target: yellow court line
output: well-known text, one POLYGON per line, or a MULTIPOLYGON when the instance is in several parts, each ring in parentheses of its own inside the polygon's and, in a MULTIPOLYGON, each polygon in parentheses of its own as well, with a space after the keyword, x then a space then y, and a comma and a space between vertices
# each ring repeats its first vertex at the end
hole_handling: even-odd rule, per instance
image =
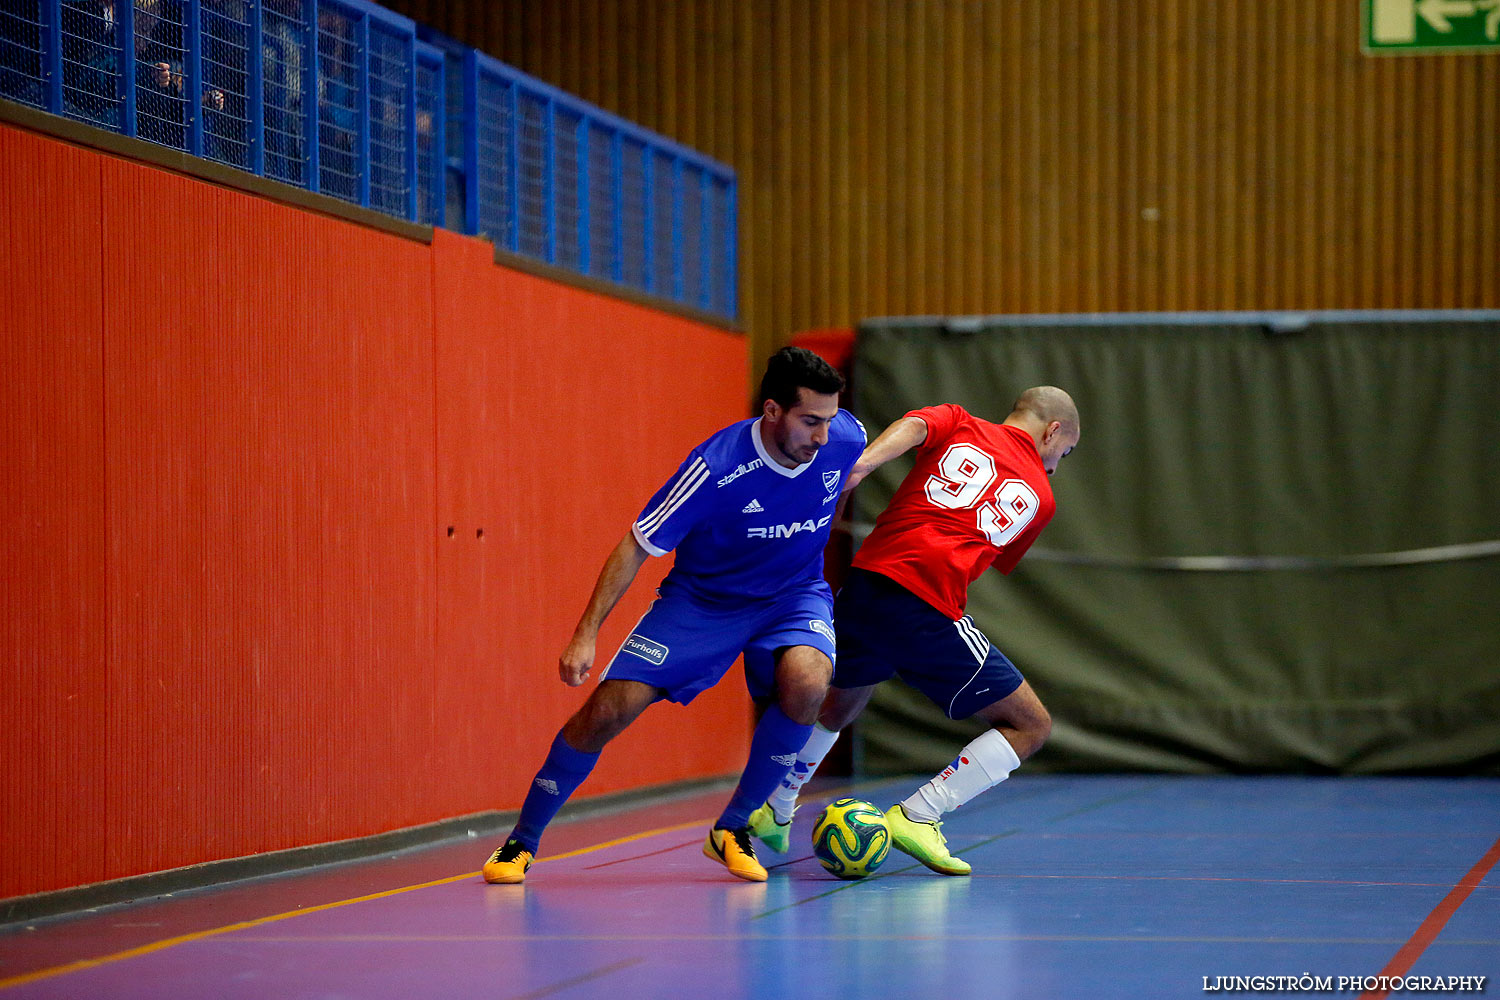
MULTIPOLYGON (((248 936, 237 940, 259 943, 293 943, 313 940, 326 943, 504 943, 527 942, 650 942, 654 943, 768 941, 835 942, 933 940, 968 942, 1109 943, 1160 943, 1389 945, 1403 943, 1397 938, 1325 938, 1120 935, 964 934, 935 931, 931 933, 739 933, 735 932, 703 933, 622 934, 618 933, 451 935, 421 935, 369 934, 321 936, 314 938, 287 936, 248 936)), ((1467 940, 1447 941, 1445 945, 1494 946, 1497 940, 1467 940)))
POLYGON ((659 828, 641 833, 624 837, 542 859, 536 860, 536 865, 546 861, 559 860, 594 852, 595 851, 649 837, 701 826, 712 821, 712 818, 703 818, 668 827, 659 828))
MULTIPOLYGON (((0 990, 159 951, 173 946, 304 915, 474 878, 482 874, 477 871, 344 900, 317 905, 175 937, 100 957, 80 960, 0 980, 0 990)), ((667 827, 646 831, 538 860, 536 864, 579 856, 634 841, 699 826, 712 820, 705 818, 667 827)))

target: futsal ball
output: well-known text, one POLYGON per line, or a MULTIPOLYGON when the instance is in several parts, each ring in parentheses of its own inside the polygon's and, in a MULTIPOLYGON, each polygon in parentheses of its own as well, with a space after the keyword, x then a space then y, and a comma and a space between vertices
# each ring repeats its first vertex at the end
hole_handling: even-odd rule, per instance
POLYGON ((869 802, 852 798, 842 798, 827 806, 819 816, 812 831, 814 855, 825 869, 840 879, 858 879, 868 876, 878 869, 887 857, 890 847, 890 831, 881 811, 869 802))

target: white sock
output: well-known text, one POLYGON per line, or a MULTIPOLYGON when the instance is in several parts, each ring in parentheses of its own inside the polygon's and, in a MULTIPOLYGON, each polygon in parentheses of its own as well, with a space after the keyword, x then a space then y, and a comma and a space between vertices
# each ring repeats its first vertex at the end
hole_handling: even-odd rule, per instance
POLYGON ((950 765, 901 803, 911 819, 921 822, 934 822, 944 813, 952 811, 1007 778, 1021 763, 1013 748, 998 730, 990 729, 967 745, 950 765))
POLYGON ((768 799, 778 823, 784 824, 791 821, 800 790, 811 777, 838 739, 839 731, 828 730, 820 723, 815 723, 802 750, 798 754, 796 762, 768 799))

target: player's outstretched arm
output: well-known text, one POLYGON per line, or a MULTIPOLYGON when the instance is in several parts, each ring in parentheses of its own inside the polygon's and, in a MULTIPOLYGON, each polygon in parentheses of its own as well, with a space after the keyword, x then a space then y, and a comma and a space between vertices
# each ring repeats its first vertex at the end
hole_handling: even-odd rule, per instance
POLYGON ((872 442, 868 445, 854 466, 844 485, 846 491, 854 487, 873 470, 924 442, 928 433, 927 422, 917 417, 902 417, 891 424, 872 442))
POLYGON ((649 555, 637 542, 632 532, 626 534, 607 559, 599 575, 588 603, 570 641, 559 659, 559 675, 562 681, 570 686, 580 686, 587 678, 595 659, 598 630, 630 585, 649 555))

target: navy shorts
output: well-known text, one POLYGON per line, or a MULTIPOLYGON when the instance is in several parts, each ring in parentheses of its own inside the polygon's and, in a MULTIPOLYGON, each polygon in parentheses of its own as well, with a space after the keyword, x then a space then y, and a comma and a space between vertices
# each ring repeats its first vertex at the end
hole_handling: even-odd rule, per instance
POLYGON ((964 719, 1014 692, 1024 679, 1010 660, 993 645, 967 615, 954 621, 890 579, 869 571, 853 568, 835 602, 839 654, 831 686, 844 689, 873 685, 897 675, 928 697, 952 719, 964 719))
POLYGON ((658 597, 632 631, 600 678, 637 681, 664 690, 668 699, 684 705, 720 680, 743 652, 747 687, 755 700, 769 699, 775 692, 775 654, 778 649, 798 645, 815 647, 833 660, 836 652, 830 588, 821 580, 788 589, 771 598, 742 601, 709 600, 668 579, 658 591, 658 597))

